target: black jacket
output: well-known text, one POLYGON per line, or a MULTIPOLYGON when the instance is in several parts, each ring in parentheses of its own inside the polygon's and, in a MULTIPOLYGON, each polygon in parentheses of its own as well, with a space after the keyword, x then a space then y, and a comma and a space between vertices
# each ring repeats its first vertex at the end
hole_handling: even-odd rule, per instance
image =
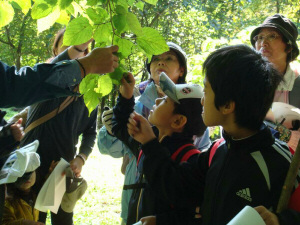
MULTIPOLYGON (((268 208, 276 209, 280 194, 290 163, 291 155, 287 146, 283 143, 273 138, 268 128, 263 125, 260 131, 256 134, 248 138, 242 140, 236 141, 224 134, 225 140, 219 147, 214 156, 210 167, 208 164, 211 148, 206 152, 201 153, 198 158, 197 164, 186 163, 181 165, 176 165, 169 160, 167 149, 161 147, 155 140, 142 146, 144 152, 146 156, 144 162, 144 172, 152 186, 164 193, 166 198, 170 199, 177 204, 182 205, 186 204, 186 199, 193 197, 201 200, 201 212, 203 219, 202 224, 209 225, 218 225, 227 224, 244 206, 249 205, 253 207, 262 205, 268 208), (160 175, 160 179, 156 178, 160 175)), ((288 210, 289 214, 285 212, 279 215, 280 224, 300 224, 300 217, 298 213, 288 210)), ((169 224, 163 221, 157 221, 157 224, 169 224)), ((178 224, 187 224, 184 220, 178 224)))
MULTIPOLYGON (((130 114, 133 110, 134 104, 134 99, 127 100, 120 95, 116 105, 113 110, 114 114, 112 122, 113 126, 112 130, 116 137, 118 138, 126 144, 138 160, 137 176, 135 185, 131 185, 126 188, 132 188, 133 192, 130 200, 127 220, 127 224, 132 224, 137 222, 141 218, 147 216, 154 215, 166 217, 175 213, 185 217, 189 215, 193 216, 194 205, 196 201, 194 198, 188 200, 189 203, 182 207, 178 205, 174 208, 173 202, 168 199, 163 197, 165 194, 152 188, 151 183, 150 186, 144 173, 143 169, 144 153, 139 156, 140 152, 140 143, 131 138, 127 131, 127 124, 130 114)), ((180 133, 173 133, 173 135, 165 137, 161 143, 162 146, 166 147, 168 156, 171 155, 182 146, 186 144, 192 144, 193 142, 192 136, 184 136, 180 133)), ((187 161, 196 163, 197 155, 193 155, 187 161)), ((154 132, 158 134, 157 130, 154 126, 154 132)))

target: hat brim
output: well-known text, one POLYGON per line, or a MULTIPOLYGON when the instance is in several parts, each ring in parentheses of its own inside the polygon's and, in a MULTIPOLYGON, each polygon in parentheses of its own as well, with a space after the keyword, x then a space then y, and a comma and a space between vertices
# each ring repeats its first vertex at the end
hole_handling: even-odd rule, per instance
POLYGON ((180 104, 178 99, 177 97, 176 90, 176 86, 174 82, 163 72, 160 75, 160 77, 159 84, 163 92, 170 98, 175 102, 179 104, 180 104))

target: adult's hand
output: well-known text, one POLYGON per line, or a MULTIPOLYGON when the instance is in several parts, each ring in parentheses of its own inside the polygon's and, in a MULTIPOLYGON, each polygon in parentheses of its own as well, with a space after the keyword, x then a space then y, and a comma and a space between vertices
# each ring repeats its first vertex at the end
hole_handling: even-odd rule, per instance
POLYGON ((278 217, 273 213, 267 209, 263 206, 259 206, 254 208, 260 215, 266 224, 267 225, 280 225, 278 219, 278 217))
MULTIPOLYGON (((76 177, 79 177, 81 175, 82 167, 84 164, 84 163, 83 159, 79 157, 75 157, 70 163, 70 167, 74 173, 76 177)), ((88 158, 85 155, 83 156, 86 158, 88 158)), ((81 154, 83 155, 82 152, 81 154)))
POLYGON ((117 45, 105 48, 96 48, 85 57, 79 59, 79 61, 83 66, 85 70, 86 74, 93 73, 103 74, 113 72, 119 65, 118 61, 118 57, 114 54, 118 51, 119 47, 117 45))

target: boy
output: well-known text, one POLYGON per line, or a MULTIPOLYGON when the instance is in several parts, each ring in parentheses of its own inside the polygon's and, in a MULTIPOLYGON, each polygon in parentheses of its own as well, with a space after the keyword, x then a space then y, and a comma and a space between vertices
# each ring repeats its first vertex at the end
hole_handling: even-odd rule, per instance
MULTIPOLYGON (((167 147, 168 153, 177 164, 184 161, 192 162, 196 160, 199 152, 193 144, 193 135, 202 135, 206 129, 200 114, 202 112, 201 97, 203 94, 200 85, 179 84, 172 87, 165 85, 173 82, 166 74, 162 73, 160 81, 160 86, 167 96, 161 98, 157 98, 148 118, 149 122, 155 126, 154 130, 162 146, 167 147), (173 94, 167 91, 175 87, 176 96, 170 95, 173 94)), ((127 128, 128 118, 138 114, 132 114, 134 106, 134 102, 133 93, 135 80, 130 73, 127 78, 128 82, 123 78, 117 105, 113 108, 114 116, 112 122, 113 125, 112 130, 115 136, 125 143, 130 149, 137 159, 137 169, 136 184, 132 185, 133 193, 129 205, 129 211, 127 220, 127 224, 132 224, 138 221, 142 217, 156 214, 159 217, 164 217, 171 211, 175 210, 181 213, 192 214, 193 212, 189 210, 190 205, 194 205, 194 199, 187 200, 190 204, 186 207, 177 206, 174 208, 169 200, 162 198, 163 193, 153 191, 150 187, 143 173, 143 167, 144 155, 140 148, 140 143, 136 141, 131 137, 132 133, 127 128)), ((129 119, 133 122, 132 118, 129 119)))
MULTIPOLYGON (((223 136, 225 140, 214 143, 209 150, 198 155, 197 164, 186 163, 181 165, 177 165, 170 161, 167 151, 158 142, 146 121, 138 115, 135 119, 139 121, 138 128, 135 122, 131 122, 131 132, 135 139, 142 143, 142 148, 145 155, 144 166, 144 173, 154 189, 165 193, 165 197, 182 206, 186 204, 185 200, 194 196, 198 197, 201 204, 200 213, 202 217, 202 225, 226 224, 240 211, 247 205, 254 207, 261 206, 256 209, 267 224, 299 224, 300 219, 296 212, 288 210, 276 215, 265 209, 276 210, 281 191, 291 160, 291 156, 288 148, 284 143, 274 139, 270 131, 263 122, 265 116, 271 105, 276 88, 281 79, 278 73, 267 60, 254 50, 244 45, 237 45, 219 49, 212 53, 204 62, 203 69, 205 73, 204 87, 204 95, 202 99, 203 111, 202 115, 205 125, 210 126, 220 125, 224 128, 223 136), (219 145, 213 156, 213 149, 216 144, 219 145), (177 189, 176 195, 168 191, 177 189), (204 185, 204 193, 200 192, 204 185)), ((162 224, 158 217, 144 219, 153 222, 147 224, 162 224)), ((177 224, 187 224, 187 221, 179 222, 177 224)))

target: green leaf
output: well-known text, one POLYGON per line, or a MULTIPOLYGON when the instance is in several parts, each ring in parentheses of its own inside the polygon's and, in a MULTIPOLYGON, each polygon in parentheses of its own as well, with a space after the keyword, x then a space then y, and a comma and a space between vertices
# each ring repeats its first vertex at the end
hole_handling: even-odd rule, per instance
POLYGON ((117 32, 121 33, 124 29, 126 26, 126 16, 124 15, 114 15, 113 18, 113 23, 115 27, 117 30, 117 32))
POLYGON ((60 12, 60 17, 55 21, 58 23, 62 24, 67 25, 70 20, 70 16, 65 10, 60 12))
POLYGON ((96 9, 89 7, 86 11, 87 14, 92 21, 96 24, 104 23, 108 18, 108 14, 106 10, 102 8, 96 8, 96 9))
POLYGON ((137 42, 138 46, 144 50, 146 54, 153 55, 158 55, 163 53, 169 50, 169 48, 165 40, 162 35, 160 35, 158 31, 152 28, 148 27, 143 27, 145 28, 142 28, 143 33, 141 36, 137 36, 137 42))
POLYGON ((0 27, 1 27, 5 26, 11 22, 14 16, 14 10, 10 3, 4 1, 0 1, 0 27))
POLYGON ((95 6, 98 2, 98 0, 88 0, 87 3, 87 5, 91 6, 95 6))
POLYGON ((133 4, 135 0, 127 0, 127 3, 131 6, 133 6, 133 4))
POLYGON ((50 28, 60 16, 60 11, 57 6, 52 13, 51 13, 47 16, 43 18, 38 19, 37 22, 38 33, 39 33, 50 28))
POLYGON ((123 15, 127 14, 128 10, 129 9, 122 7, 124 6, 118 5, 116 7, 116 13, 119 14, 123 15))
POLYGON ((90 40, 93 32, 92 27, 89 23, 88 19, 83 17, 79 17, 74 19, 68 24, 63 40, 63 45, 68 46, 74 45, 78 45, 86 42, 90 40))
POLYGON ((96 108, 99 102, 99 98, 103 97, 102 96, 102 95, 95 92, 94 89, 97 88, 99 75, 97 74, 90 74, 84 78, 81 82, 79 88, 80 93, 83 94, 84 101, 89 111, 89 114, 96 108))
POLYGON ((121 67, 120 65, 118 68, 116 68, 114 72, 110 73, 109 74, 109 75, 112 80, 114 84, 120 84, 120 80, 122 79, 123 75, 123 73, 126 71, 122 68, 121 67))
POLYGON ((129 12, 128 14, 127 12, 126 18, 128 26, 132 32, 138 35, 141 35, 142 33, 142 28, 140 23, 136 16, 137 15, 133 15, 135 14, 129 12))
POLYGON ((70 4, 71 6, 71 4, 73 0, 59 0, 59 3, 58 3, 61 10, 62 10, 66 9, 70 4))
POLYGON ((111 92, 113 87, 112 82, 112 81, 109 75, 103 75, 98 78, 98 84, 97 88, 94 89, 95 92, 101 94, 103 96, 107 95, 111 92))
POLYGON ((66 10, 67 12, 74 16, 75 16, 75 11, 73 5, 72 4, 68 6, 66 10))
POLYGON ((95 41, 99 43, 103 42, 107 43, 106 42, 111 39, 112 33, 112 29, 110 24, 105 24, 98 26, 95 31, 94 33, 94 37, 95 41))
POLYGON ((143 0, 146 2, 153 5, 157 5, 156 4, 158 0, 143 0))
POLYGON ((116 6, 117 5, 121 5, 122 6, 127 10, 129 6, 128 5, 126 0, 117 0, 116 6))
POLYGON ((118 53, 122 53, 122 56, 125 58, 129 56, 131 54, 133 45, 134 45, 131 41, 121 38, 115 43, 119 46, 119 48, 118 53))
POLYGON ((32 8, 31 15, 33 19, 39 19, 45 17, 50 14, 53 10, 53 8, 49 6, 49 5, 45 3, 41 3, 37 4, 35 3, 32 8))
POLYGON ((31 0, 13 0, 13 2, 17 3, 20 7, 21 8, 23 13, 26 15, 28 11, 31 7, 31 0))
POLYGON ((53 6, 55 6, 57 4, 57 0, 46 0, 44 1, 53 6))
POLYGON ((144 7, 144 3, 140 1, 136 3, 136 7, 142 11, 143 11, 144 7))

